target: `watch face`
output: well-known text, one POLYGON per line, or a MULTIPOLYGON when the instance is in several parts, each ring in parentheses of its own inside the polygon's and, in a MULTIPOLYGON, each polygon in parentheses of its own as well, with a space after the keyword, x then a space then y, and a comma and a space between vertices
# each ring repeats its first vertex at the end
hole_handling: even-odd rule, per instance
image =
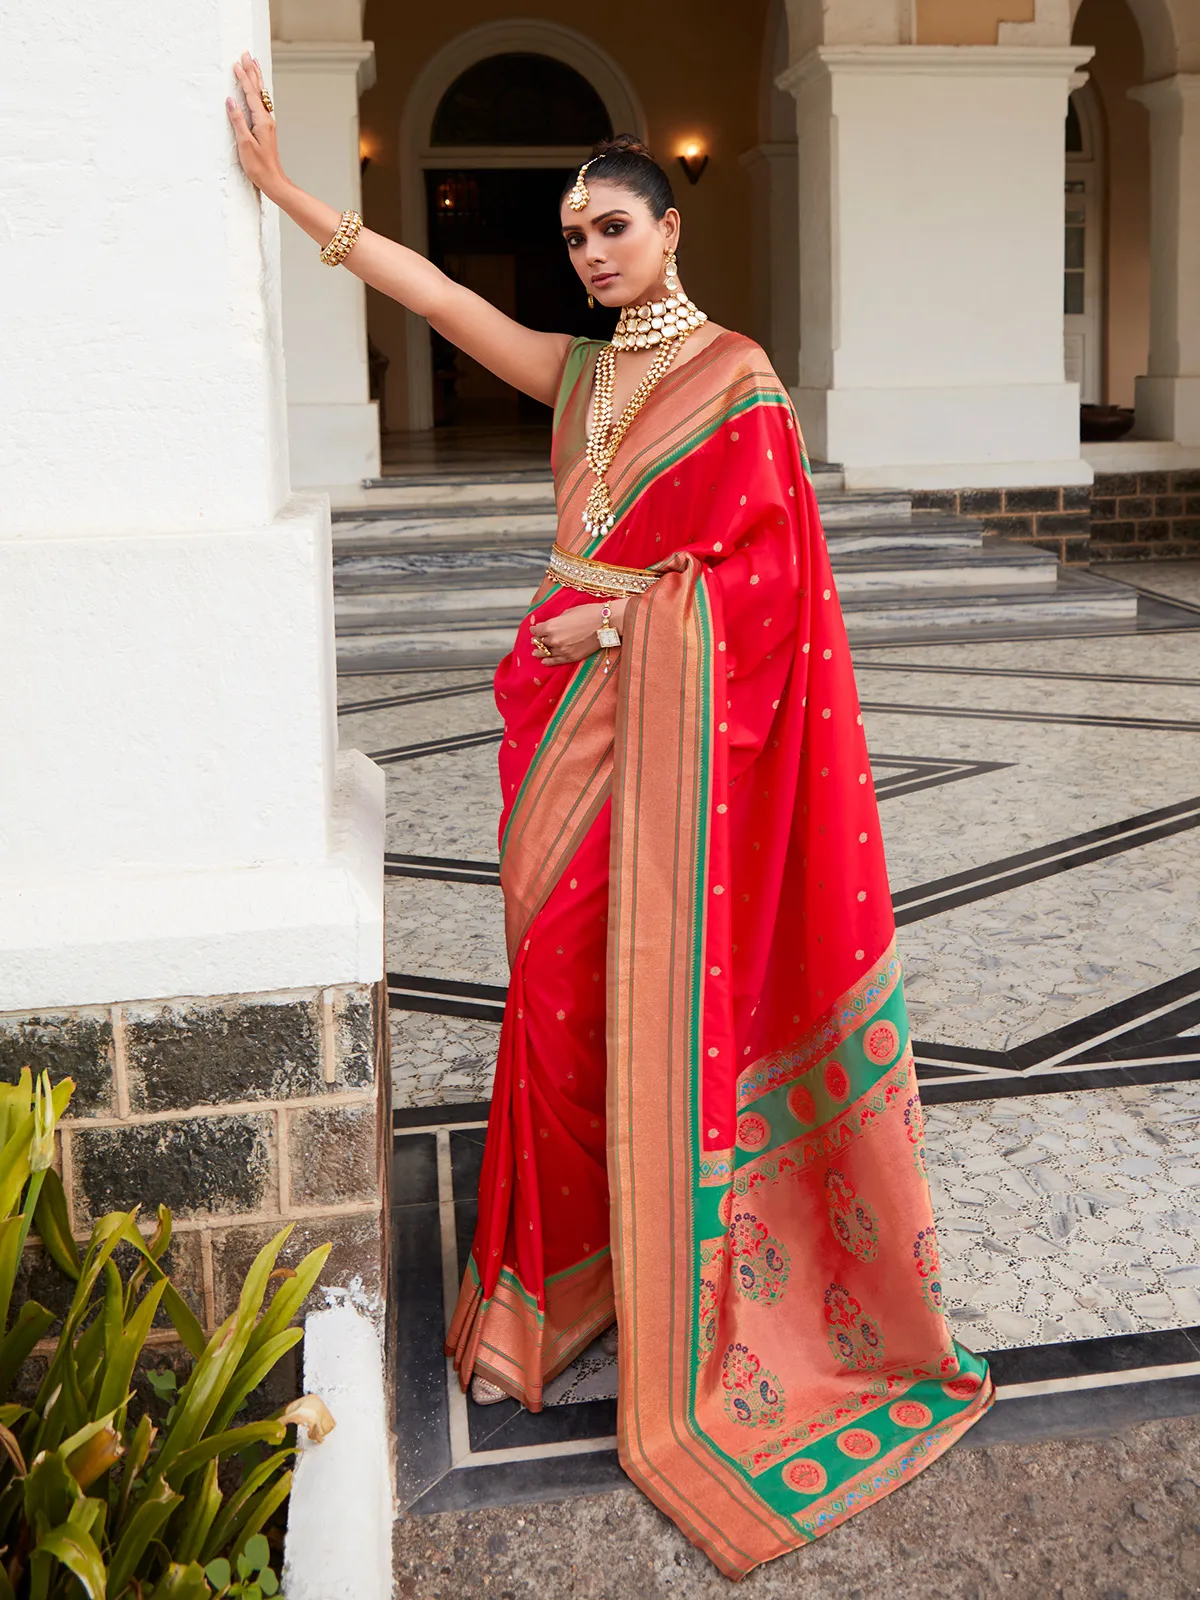
POLYGON ((618 631, 612 627, 603 627, 597 631, 598 641, 602 648, 617 648, 621 642, 621 637, 618 631))

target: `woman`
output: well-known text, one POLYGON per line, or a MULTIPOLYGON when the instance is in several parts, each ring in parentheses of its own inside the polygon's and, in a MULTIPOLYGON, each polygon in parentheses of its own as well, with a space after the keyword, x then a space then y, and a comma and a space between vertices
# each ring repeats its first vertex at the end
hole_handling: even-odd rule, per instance
POLYGON ((612 345, 524 329, 411 253, 299 191, 282 176, 260 70, 248 56, 236 68, 252 121, 228 103, 246 173, 336 260, 414 311, 506 381, 554 407, 553 461, 560 523, 550 570, 495 677, 503 722, 501 860, 511 975, 481 1182, 479 1228, 446 1345, 478 1401, 510 1395, 539 1410, 545 1383, 615 1320, 619 1330, 619 1456, 630 1477, 732 1578, 814 1538, 926 1466, 988 1409, 993 1391, 985 1362, 954 1344, 943 1316, 918 1100, 878 815, 849 652, 796 415, 761 349, 706 319, 681 290, 675 263, 681 223, 663 170, 628 136, 600 147, 561 201, 564 242, 588 295, 623 312, 612 345))

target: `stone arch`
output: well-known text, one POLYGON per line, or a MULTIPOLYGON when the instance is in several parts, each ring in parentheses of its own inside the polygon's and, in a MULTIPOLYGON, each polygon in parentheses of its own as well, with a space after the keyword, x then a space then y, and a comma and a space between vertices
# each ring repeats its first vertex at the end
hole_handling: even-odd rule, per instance
MULTIPOLYGON (((1200 63, 1200 20, 1185 15, 1181 0, 1125 0, 1135 19, 1142 37, 1145 63, 1145 76, 1148 81, 1169 77, 1181 70, 1195 70, 1200 63), (1187 41, 1192 65, 1186 67, 1181 59, 1181 41, 1187 41)), ((1069 0, 1072 28, 1082 6, 1083 0, 1069 0)))
MULTIPOLYGON (((584 34, 556 22, 534 18, 506 18, 467 29, 434 53, 419 71, 406 98, 400 121, 399 151, 401 242, 424 255, 429 247, 422 171, 426 162, 445 160, 445 150, 434 151, 429 142, 434 116, 445 93, 465 71, 492 56, 516 53, 540 54, 562 62, 588 80, 607 107, 615 133, 630 132, 646 138, 646 121, 641 102, 629 78, 607 52, 584 34)), ((433 425, 432 370, 428 329, 422 319, 409 312, 406 321, 408 428, 424 431, 433 425)), ((545 146, 534 150, 486 148, 472 151, 473 162, 503 159, 508 166, 570 164, 588 153, 575 148, 545 146)))

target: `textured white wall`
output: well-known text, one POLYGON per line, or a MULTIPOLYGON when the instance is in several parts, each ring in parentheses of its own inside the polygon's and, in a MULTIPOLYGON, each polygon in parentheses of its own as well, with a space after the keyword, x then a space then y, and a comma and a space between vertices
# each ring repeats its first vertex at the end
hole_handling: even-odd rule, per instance
POLYGON ((260 213, 257 197, 241 176, 223 107, 235 54, 247 47, 267 61, 270 45, 266 0, 196 0, 164 6, 161 0, 123 0, 119 6, 7 0, 0 66, 0 148, 5 151, 3 189, 4 379, 0 386, 0 529, 27 535, 214 529, 267 522, 287 495, 276 217, 260 213), (47 471, 46 440, 51 434, 61 470, 47 471))
POLYGON ((241 175, 224 107, 236 54, 250 47, 270 70, 266 0, 126 0, 118 7, 8 0, 0 65, 0 279, 6 300, 0 427, 0 1011, 187 994, 209 994, 371 980, 380 974, 382 933, 382 780, 368 762, 337 766, 329 512, 325 497, 289 497, 276 216, 241 175))

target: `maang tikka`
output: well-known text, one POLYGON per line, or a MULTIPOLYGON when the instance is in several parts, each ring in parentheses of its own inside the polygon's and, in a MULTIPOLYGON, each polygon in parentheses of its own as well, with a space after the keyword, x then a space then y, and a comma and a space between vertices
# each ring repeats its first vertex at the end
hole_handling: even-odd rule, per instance
POLYGON ((575 183, 568 196, 568 206, 575 211, 582 211, 588 205, 590 197, 585 181, 585 175, 590 165, 601 157, 594 156, 581 166, 575 183))

